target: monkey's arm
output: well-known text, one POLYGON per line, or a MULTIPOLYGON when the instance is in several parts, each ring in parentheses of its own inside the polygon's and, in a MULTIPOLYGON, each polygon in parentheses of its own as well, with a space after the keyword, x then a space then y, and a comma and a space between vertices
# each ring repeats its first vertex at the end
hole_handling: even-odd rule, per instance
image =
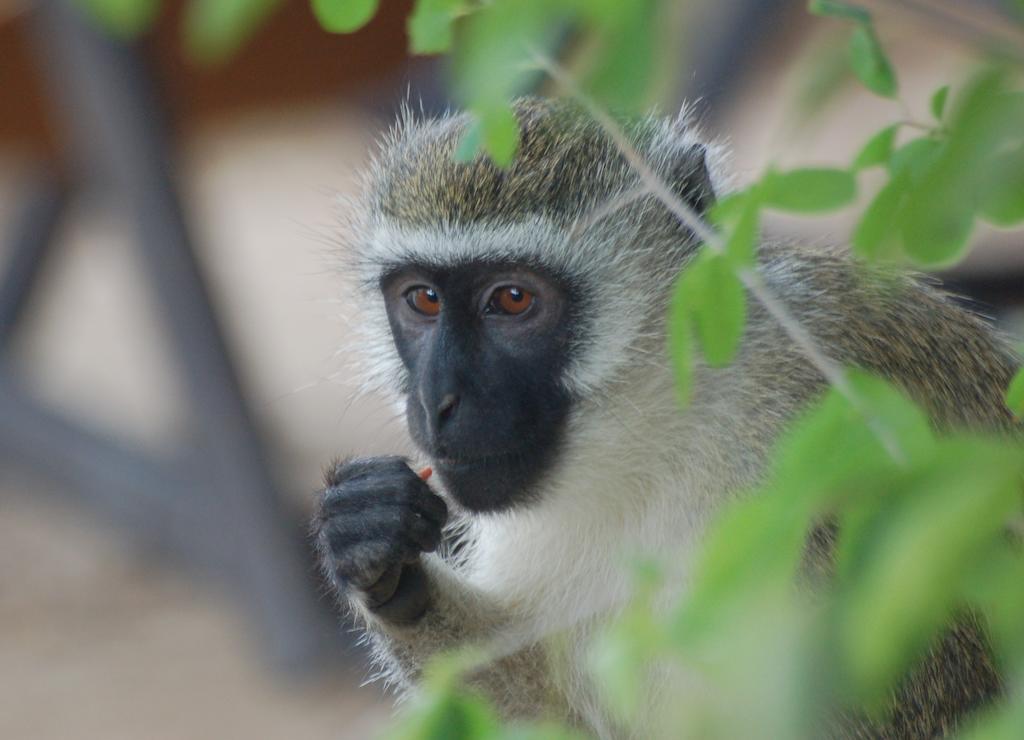
POLYGON ((420 574, 427 592, 427 608, 414 623, 391 621, 368 607, 357 595, 349 595, 356 609, 362 614, 376 652, 376 658, 386 673, 407 688, 413 688, 419 683, 424 665, 437 654, 467 646, 478 647, 492 657, 485 666, 474 671, 468 678, 469 684, 489 698, 506 718, 535 716, 540 712, 567 715, 567 707, 550 684, 543 646, 535 642, 516 642, 513 618, 493 600, 469 584, 437 555, 422 555, 420 562, 405 567, 420 574))
POLYGON ((496 659, 470 676, 470 682, 494 701, 505 717, 535 715, 541 706, 556 714, 567 711, 548 684, 543 649, 539 644, 515 644, 513 616, 494 599, 471 585, 434 551, 439 545, 448 508, 401 458, 378 458, 350 461, 331 470, 313 527, 325 575, 365 624, 384 676, 407 690, 419 682, 424 665, 435 655, 471 644, 493 653, 496 659))

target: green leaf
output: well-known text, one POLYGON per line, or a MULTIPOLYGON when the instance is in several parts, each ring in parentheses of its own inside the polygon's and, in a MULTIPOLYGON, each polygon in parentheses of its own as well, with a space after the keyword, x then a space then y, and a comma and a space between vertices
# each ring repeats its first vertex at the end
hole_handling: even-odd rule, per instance
POLYGON ((746 292, 728 259, 719 256, 712 260, 705 295, 708 300, 700 306, 696 313, 698 335, 700 339, 700 346, 709 364, 717 367, 730 363, 736 355, 746 326, 746 292))
POLYGON ((845 170, 826 168, 810 168, 793 170, 787 172, 769 171, 763 181, 764 205, 778 210, 793 212, 812 213, 835 210, 852 202, 856 195, 856 182, 853 174, 845 170))
POLYGON ((867 491, 894 473, 926 459, 933 453, 934 437, 925 414, 909 399, 886 380, 855 369, 846 369, 845 374, 853 395, 852 401, 833 387, 824 399, 803 414, 783 437, 774 456, 773 485, 781 486, 799 499, 810 497, 822 511, 835 510, 845 489, 850 486, 862 497, 867 497, 867 491))
POLYGON ((866 87, 882 97, 895 98, 897 91, 895 74, 871 26, 866 24, 861 24, 852 32, 848 49, 850 64, 855 74, 866 87))
POLYGON ((978 712, 979 716, 975 717, 968 716, 965 729, 956 736, 960 740, 1019 740, 1021 736, 1021 727, 1024 727, 1024 701, 1018 699, 1015 703, 995 702, 993 706, 988 707, 978 712))
POLYGON ((610 27, 629 22, 629 17, 635 15, 637 11, 630 3, 624 3, 619 0, 555 0, 561 5, 572 11, 579 19, 606 27, 610 27))
POLYGON ((733 227, 728 233, 724 247, 724 252, 732 267, 736 269, 753 266, 756 259, 756 249, 759 232, 760 210, 760 199, 755 197, 748 197, 743 209, 733 227))
POLYGON ((659 64, 665 53, 663 36, 652 32, 657 26, 657 18, 663 4, 655 0, 630 0, 630 3, 620 3, 620 9, 595 28, 596 42, 599 52, 593 56, 593 63, 584 76, 584 88, 604 105, 617 111, 638 111, 651 102, 652 85, 658 71, 664 69, 664 64, 659 64))
POLYGON ((1024 420, 1024 367, 1017 372, 1010 385, 1007 391, 1006 400, 1007 405, 1017 418, 1024 420))
POLYGON ((519 133, 518 123, 511 109, 506 106, 493 106, 488 108, 473 111, 473 121, 467 128, 460 139, 455 152, 455 159, 459 162, 468 162, 473 160, 482 148, 498 166, 505 167, 510 164, 517 150, 519 133))
MULTIPOLYGON (((1004 190, 1006 174, 1001 166, 1008 161, 1007 154, 1018 148, 1024 127, 1024 96, 1008 88, 1009 78, 1006 71, 990 67, 965 86, 948 118, 943 141, 933 157, 927 159, 920 175, 916 178, 901 216, 899 229, 903 239, 905 252, 919 263, 931 266, 951 264, 965 253, 978 206, 985 205, 992 218, 1012 223, 1019 208, 1019 199, 1011 194, 1016 190, 1013 185, 1004 190)), ((1010 172, 1008 183, 1021 176, 1018 172, 1010 172)))
POLYGON ((1024 555, 1011 537, 997 542, 985 556, 977 559, 976 567, 966 576, 962 598, 984 617, 987 632, 1005 665, 1017 664, 1024 672, 1024 630, 1020 629, 1024 621, 1024 588, 1019 587, 1024 583, 1024 555))
POLYGON ((863 500, 880 479, 903 470, 880 440, 879 429, 899 448, 904 464, 913 464, 930 456, 935 442, 926 417, 916 406, 885 381, 851 370, 847 378, 858 400, 856 405, 833 389, 823 400, 809 409, 785 435, 771 457, 774 463, 768 485, 727 509, 710 530, 697 562, 688 599, 674 618, 671 633, 679 644, 692 646, 701 640, 734 642, 735 635, 721 629, 731 613, 756 611, 759 602, 790 593, 800 562, 806 556, 807 535, 816 519, 835 512, 847 490, 863 500))
POLYGON ((848 47, 848 56, 851 67, 856 75, 867 88, 884 97, 892 98, 896 97, 897 87, 895 74, 879 42, 872 23, 870 14, 862 8, 833 0, 811 0, 808 10, 817 15, 839 18, 854 21, 856 26, 851 35, 848 47))
POLYGON ((511 161, 518 145, 518 127, 509 108, 509 101, 529 88, 537 73, 533 58, 534 51, 546 49, 564 26, 565 10, 544 0, 494 0, 480 6, 460 23, 459 43, 454 48, 454 81, 455 93, 462 103, 479 117, 482 127, 481 136, 482 144, 496 163, 503 165, 511 161))
POLYGON ((483 141, 483 125, 479 117, 473 116, 472 120, 460 138, 454 155, 456 161, 462 163, 467 163, 473 160, 477 155, 481 148, 483 141))
POLYGON ((854 696, 870 705, 885 701, 895 683, 916 657, 920 656, 950 617, 958 594, 976 559, 1001 539, 1009 517, 1019 509, 1019 480, 1024 471, 1024 459, 1018 446, 1000 441, 965 438, 939 440, 932 457, 901 480, 894 480, 881 503, 857 538, 857 547, 846 552, 840 615, 840 636, 844 661, 854 696))
POLYGON ((673 619, 670 633, 677 644, 690 645, 714 638, 715 632, 726 620, 725 615, 736 610, 737 605, 758 601, 773 589, 790 586, 804 547, 812 513, 809 507, 782 500, 772 489, 727 508, 714 524, 698 557, 689 596, 673 619))
MULTIPOLYGON (((951 142, 942 142, 925 136, 907 143, 895 152, 889 163, 894 181, 900 179, 902 196, 898 212, 886 211, 885 215, 895 220, 891 227, 899 235, 904 253, 920 265, 943 265, 952 263, 966 250, 974 221, 973 202, 962 195, 966 184, 958 180, 960 175, 967 177, 972 170, 960 164, 953 166, 949 162, 962 163, 964 154, 952 159, 949 154, 951 142)), ((863 253, 871 253, 866 246, 863 253)))
POLYGON ((668 350, 674 373, 676 393, 681 406, 686 407, 689 403, 691 393, 694 362, 692 310, 684 279, 686 274, 685 269, 676 281, 669 309, 668 332, 668 350))
POLYGON ((962 184, 956 180, 956 169, 950 169, 948 149, 922 143, 914 149, 900 152, 903 156, 894 159, 893 169, 897 172, 905 172, 909 179, 908 195, 898 217, 898 227, 904 252, 918 264, 933 266, 947 265, 954 262, 966 251, 974 220, 974 204, 962 193, 962 184))
POLYGON ((543 51, 549 47, 566 20, 566 12, 544 0, 493 0, 481 5, 460 24, 460 39, 454 50, 455 91, 461 101, 470 108, 492 107, 507 104, 511 98, 526 91, 536 74, 533 53, 535 49, 543 51))
POLYGON ((479 740, 495 737, 499 729, 499 722, 493 710, 481 698, 452 689, 424 703, 406 715, 403 722, 389 733, 388 737, 398 740, 479 740))
POLYGON ((859 23, 870 23, 870 14, 862 8, 836 0, 810 0, 808 7, 809 12, 818 16, 839 18, 855 21, 859 23))
POLYGON ((273 10, 280 6, 282 0, 191 0, 186 8, 183 28, 186 48, 191 58, 203 63, 213 63, 224 60, 236 52, 273 10))
MULTIPOLYGON (((904 391, 885 378, 879 377, 858 368, 851 368, 846 371, 847 380, 855 396, 855 401, 847 400, 852 412, 862 419, 871 435, 872 443, 885 453, 884 468, 888 471, 894 470, 893 463, 900 469, 920 465, 931 460, 936 439, 927 415, 904 391), (896 451, 889 447, 894 444, 896 451)), ((854 464, 863 467, 859 474, 861 480, 866 480, 873 474, 869 466, 855 460, 854 464)))
POLYGON ((934 164, 942 152, 942 144, 938 140, 922 137, 908 142, 895 151, 890 158, 889 166, 890 172, 894 178, 906 174, 908 184, 915 184, 921 181, 927 172, 934 164))
POLYGON ((109 34, 122 39, 132 39, 149 29, 159 13, 161 5, 161 0, 74 0, 77 4, 84 8, 109 34))
POLYGON ((932 96, 930 102, 930 109, 935 119, 941 121, 945 108, 950 89, 950 85, 945 85, 937 90, 932 96))
POLYGON ((950 187, 935 192, 919 191, 910 195, 902 212, 901 236, 905 253, 918 264, 937 267, 953 264, 966 252, 974 221, 973 205, 965 199, 963 195, 950 187))
POLYGON ((438 655, 427 664, 419 693, 405 714, 401 723, 389 732, 388 737, 397 740, 473 740, 496 737, 499 729, 498 717, 489 703, 466 686, 464 676, 490 662, 486 652, 476 648, 465 648, 438 655))
POLYGON ((895 140, 900 124, 894 124, 883 129, 871 137, 853 161, 852 168, 856 171, 879 165, 887 165, 893 153, 895 140))
POLYGON ((711 221, 724 236, 724 253, 735 270, 751 266, 755 264, 760 222, 760 210, 762 203, 761 189, 756 185, 748 189, 732 193, 715 203, 710 212, 709 217, 711 221))
POLYGON ((747 207, 749 190, 744 190, 737 192, 729 193, 714 203, 709 213, 709 218, 714 225, 721 227, 727 226, 735 222, 747 207))
POLYGON ((744 331, 746 318, 746 292, 728 259, 705 248, 684 270, 680 286, 686 305, 691 313, 704 356, 709 365, 717 367, 727 365, 734 358, 744 331))
POLYGON ((511 162, 518 148, 519 134, 518 122, 509 106, 487 107, 479 112, 482 129, 482 143, 484 148, 496 164, 501 167, 507 167, 511 162))
POLYGON ((853 233, 852 240, 855 253, 870 259, 877 259, 886 255, 886 246, 894 243, 897 232, 898 217, 906 196, 905 178, 894 178, 880 189, 864 212, 853 233))
POLYGON ((988 169, 989 179, 982 191, 979 207, 980 216, 992 224, 1002 227, 1012 227, 1024 221, 1024 147, 1005 153, 996 153, 988 169))
POLYGON ((407 23, 411 51, 416 54, 435 54, 449 51, 453 41, 453 25, 457 18, 466 11, 465 0, 418 0, 412 13, 409 17, 407 23))
POLYGON ((311 0, 311 4, 314 14, 322 27, 326 30, 333 33, 347 33, 354 32, 368 23, 374 16, 378 10, 379 0, 311 0))

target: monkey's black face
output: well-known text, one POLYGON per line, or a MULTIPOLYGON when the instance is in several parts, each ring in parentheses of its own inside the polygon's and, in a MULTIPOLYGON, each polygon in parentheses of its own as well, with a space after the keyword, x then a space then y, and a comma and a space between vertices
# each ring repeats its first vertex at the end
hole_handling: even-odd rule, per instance
POLYGON ((442 269, 414 265, 390 271, 381 282, 395 343, 407 370, 407 420, 413 440, 434 460, 437 472, 450 492, 463 506, 475 511, 499 511, 530 500, 538 481, 556 460, 571 400, 561 381, 573 342, 573 303, 570 286, 558 277, 516 265, 470 263, 442 269))

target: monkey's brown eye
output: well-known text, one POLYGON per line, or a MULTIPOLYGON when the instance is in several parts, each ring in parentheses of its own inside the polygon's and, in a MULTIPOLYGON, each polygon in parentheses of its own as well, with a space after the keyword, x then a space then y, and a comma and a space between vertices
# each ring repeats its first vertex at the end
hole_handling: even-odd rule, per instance
POLYGON ((436 316, 440 313, 441 303, 440 298, 436 290, 425 286, 421 286, 410 289, 405 295, 406 301, 413 310, 421 314, 432 317, 436 316))
POLYGON ((493 292, 488 304, 488 312, 509 315, 520 315, 530 308, 534 301, 534 294, 517 286, 505 286, 497 289, 493 292))

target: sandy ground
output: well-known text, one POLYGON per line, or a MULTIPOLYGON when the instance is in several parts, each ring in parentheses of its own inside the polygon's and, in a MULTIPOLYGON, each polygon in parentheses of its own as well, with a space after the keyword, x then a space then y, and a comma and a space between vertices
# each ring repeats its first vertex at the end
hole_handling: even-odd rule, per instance
POLYGON ((375 736, 390 712, 374 687, 358 688, 353 678, 319 676, 300 681, 270 672, 249 640, 248 624, 238 610, 219 595, 140 560, 100 526, 83 526, 82 515, 71 507, 5 499, 0 534, 0 737, 34 739, 170 739, 223 737, 284 738, 365 738, 375 736))

